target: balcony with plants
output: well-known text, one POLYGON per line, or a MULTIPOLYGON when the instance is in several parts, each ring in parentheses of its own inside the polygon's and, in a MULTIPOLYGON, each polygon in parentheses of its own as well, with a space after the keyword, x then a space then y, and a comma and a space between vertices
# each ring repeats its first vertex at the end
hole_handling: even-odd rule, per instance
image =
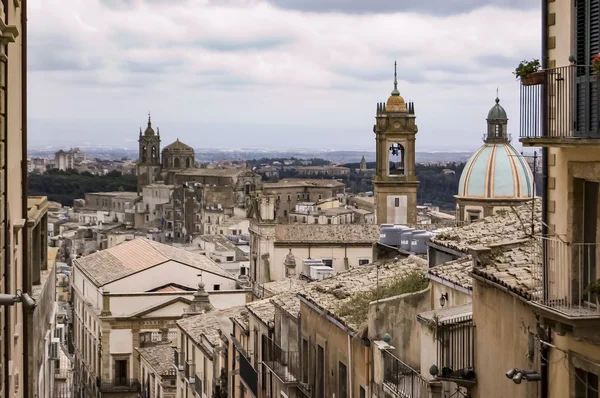
POLYGON ((537 146, 558 147, 588 145, 600 145, 600 92, 599 88, 600 70, 600 54, 592 60, 591 65, 580 65, 575 63, 574 57, 570 58, 571 65, 552 68, 542 69, 538 60, 522 61, 513 73, 521 82, 520 95, 520 142, 525 146, 537 146))

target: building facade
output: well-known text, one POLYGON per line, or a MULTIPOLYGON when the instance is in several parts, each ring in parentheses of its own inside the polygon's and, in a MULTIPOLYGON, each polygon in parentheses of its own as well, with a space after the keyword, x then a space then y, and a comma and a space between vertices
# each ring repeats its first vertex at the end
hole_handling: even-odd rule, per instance
POLYGON ((598 80, 592 64, 598 52, 597 38, 600 33, 600 3, 596 0, 567 1, 559 0, 552 2, 542 2, 542 46, 541 69, 529 79, 521 79, 521 102, 522 128, 520 140, 524 146, 542 147, 543 197, 543 227, 540 238, 539 255, 542 265, 541 293, 534 299, 534 309, 540 319, 541 341, 544 348, 541 388, 548 397, 579 396, 594 396, 600 388, 600 341, 596 332, 600 326, 598 280, 600 276, 598 265, 600 173, 600 136, 598 128, 599 119, 597 106, 598 80), (539 119, 541 124, 531 124, 530 120, 539 119))
POLYGON ((411 102, 407 104, 397 89, 396 71, 395 70, 394 88, 386 104, 381 103, 377 105, 376 123, 373 128, 376 138, 376 174, 373 180, 377 223, 408 224, 417 224, 417 189, 418 183, 415 172, 415 152, 416 136, 418 129, 415 121, 414 106, 411 102))

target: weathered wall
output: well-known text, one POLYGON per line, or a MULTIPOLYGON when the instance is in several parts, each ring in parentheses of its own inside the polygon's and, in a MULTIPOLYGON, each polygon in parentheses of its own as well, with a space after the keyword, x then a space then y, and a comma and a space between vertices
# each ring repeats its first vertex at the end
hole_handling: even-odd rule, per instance
POLYGON ((395 347, 394 354, 400 359, 415 369, 420 369, 421 333, 420 325, 416 319, 417 314, 431 309, 430 294, 430 287, 417 293, 411 293, 393 297, 370 303, 368 317, 369 339, 374 340, 382 340, 385 333, 389 333, 391 337, 390 345, 395 347))
POLYGON ((504 375, 511 368, 528 369, 533 369, 535 363, 527 358, 529 347, 529 333, 536 334, 536 319, 530 306, 516 297, 489 285, 478 281, 474 279, 473 312, 473 317, 475 325, 475 370, 477 374, 477 383, 472 392, 473 398, 483 398, 490 397, 491 392, 502 392, 502 396, 518 398, 533 398, 538 396, 539 383, 527 382, 516 384, 504 375))

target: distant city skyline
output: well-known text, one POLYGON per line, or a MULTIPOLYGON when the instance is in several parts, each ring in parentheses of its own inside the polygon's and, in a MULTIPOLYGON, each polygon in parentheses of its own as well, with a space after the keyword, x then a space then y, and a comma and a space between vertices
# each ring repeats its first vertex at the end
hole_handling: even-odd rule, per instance
POLYGON ((414 101, 419 130, 417 146, 420 150, 477 149, 486 127, 485 118, 498 91, 509 118, 509 132, 517 138, 519 121, 519 86, 511 72, 522 59, 539 58, 540 47, 539 22, 538 0, 426 0, 412 4, 385 1, 209 0, 74 0, 65 13, 62 0, 29 0, 29 130, 31 146, 57 145, 68 146, 83 142, 99 145, 135 147, 138 129, 145 126, 148 110, 152 113, 153 125, 160 127, 165 146, 177 138, 194 147, 289 147, 353 149, 374 147, 373 127, 376 103, 387 99, 392 89, 394 59, 398 61, 399 90, 406 100, 414 101), (60 51, 52 44, 60 42, 60 51))

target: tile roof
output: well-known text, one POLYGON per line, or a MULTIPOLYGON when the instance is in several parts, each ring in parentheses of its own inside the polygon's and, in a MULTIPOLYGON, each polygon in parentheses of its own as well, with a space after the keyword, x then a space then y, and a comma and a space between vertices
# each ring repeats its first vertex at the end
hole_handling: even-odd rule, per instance
POLYGON ((253 301, 246 304, 246 308, 257 318, 266 325, 271 321, 274 321, 275 308, 273 304, 269 298, 261 300, 253 301))
POLYGON ((194 175, 198 176, 221 177, 236 177, 240 174, 247 170, 243 169, 231 168, 220 169, 216 168, 191 168, 193 169, 184 170, 177 173, 177 174, 182 175, 194 175))
POLYGON ((271 302, 277 307, 284 311, 290 316, 295 319, 297 319, 300 312, 300 301, 296 295, 301 292, 301 290, 297 292, 284 293, 277 295, 271 298, 271 302))
POLYGON ((541 295, 542 291, 542 283, 541 258, 539 246, 539 241, 536 239, 529 239, 524 241, 494 245, 490 245, 490 251, 479 256, 476 267, 473 268, 472 274, 487 279, 507 288, 517 294, 527 299, 532 299, 541 295))
POLYGON ((140 354, 160 376, 173 376, 177 375, 173 371, 174 350, 170 342, 166 343, 162 343, 152 346, 137 348, 137 350, 140 354))
POLYGON ((175 323, 196 343, 200 343, 203 337, 207 339, 213 347, 219 345, 220 331, 220 325, 221 321, 225 321, 230 318, 239 316, 247 309, 243 306, 239 306, 226 309, 211 311, 202 314, 180 319, 175 323))
POLYGON ((437 322, 446 322, 461 318, 472 316, 472 303, 468 303, 462 305, 432 310, 421 313, 417 315, 417 318, 421 320, 430 321, 437 317, 437 322))
POLYGON ((267 191, 274 188, 299 187, 319 187, 324 188, 333 187, 338 188, 345 187, 345 184, 341 182, 336 180, 326 179, 311 179, 291 178, 287 178, 281 180, 277 182, 267 182, 263 183, 263 191, 267 191))
POLYGON ((116 246, 76 259, 73 263, 99 287, 171 260, 211 273, 227 278, 235 279, 235 277, 206 256, 189 252, 185 250, 146 239, 142 238, 125 242, 116 246))
POLYGON ((306 286, 298 295, 320 308, 325 310, 331 315, 352 329, 356 331, 362 326, 353 323, 349 319, 340 316, 336 313, 342 305, 358 293, 370 291, 377 286, 377 279, 380 283, 407 275, 412 272, 419 271, 425 272, 427 268, 427 261, 416 256, 410 256, 395 262, 390 262, 379 265, 379 271, 376 264, 355 267, 320 281, 313 282, 306 286))
POLYGON ((473 260, 471 256, 466 256, 440 265, 429 269, 429 275, 435 276, 469 290, 472 290, 472 278, 469 274, 473 268, 473 260))
POLYGON ((213 243, 215 246, 215 251, 221 251, 219 252, 228 251, 235 251, 235 244, 223 235, 202 235, 198 238, 206 242, 213 243))
POLYGON ((265 283, 260 285, 260 290, 263 290, 263 297, 266 298, 274 296, 279 294, 288 292, 293 291, 298 291, 306 285, 308 281, 296 278, 290 278, 282 280, 265 283))
POLYGON ((275 238, 276 242, 303 242, 326 243, 356 243, 373 244, 379 241, 379 225, 361 224, 278 224, 275 229, 275 238))
MULTIPOLYGON (((505 240, 516 240, 531 236, 532 205, 530 201, 521 205, 513 207, 505 212, 484 218, 461 227, 451 229, 436 236, 431 238, 431 242, 437 245, 464 252, 468 252, 468 247, 479 245, 486 245, 499 242, 505 240)), ((534 234, 539 234, 541 231, 541 199, 536 197, 535 206, 534 234)))

